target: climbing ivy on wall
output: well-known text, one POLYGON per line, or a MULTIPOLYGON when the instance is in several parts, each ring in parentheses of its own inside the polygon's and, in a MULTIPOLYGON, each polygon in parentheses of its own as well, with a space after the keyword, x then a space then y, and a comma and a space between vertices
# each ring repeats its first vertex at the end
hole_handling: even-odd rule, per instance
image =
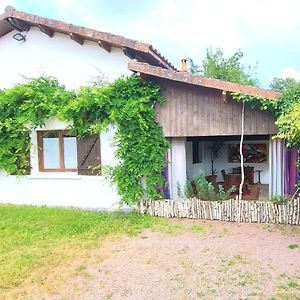
POLYGON ((111 123, 116 129, 115 139, 116 151, 115 155, 119 160, 118 166, 110 169, 109 176, 116 185, 123 202, 130 205, 138 202, 142 197, 155 198, 161 197, 155 188, 164 183, 161 173, 165 163, 164 157, 169 145, 155 119, 154 103, 163 103, 159 86, 149 81, 142 81, 136 74, 126 78, 119 79, 113 83, 102 86, 96 85, 83 87, 77 92, 69 91, 54 78, 40 77, 6 90, 0 90, 0 169, 6 170, 8 174, 24 175, 28 166, 28 153, 30 146, 29 134, 31 130, 44 125, 45 121, 51 117, 56 117, 71 124, 71 128, 75 129, 79 137, 92 133, 99 133, 107 128, 111 123))
POLYGON ((267 99, 256 96, 245 95, 245 94, 232 93, 232 96, 235 100, 249 104, 253 108, 257 108, 272 113, 276 120, 275 123, 278 128, 278 133, 276 137, 286 139, 289 146, 294 147, 300 148, 300 83, 295 83, 283 91, 281 95, 278 99, 274 100, 267 99))
MULTIPOLYGON (((235 100, 249 104, 253 108, 258 108, 265 111, 272 113, 276 120, 275 123, 278 129, 278 133, 276 136, 276 138, 286 139, 288 147, 296 147, 296 149, 300 150, 300 83, 295 82, 282 92, 281 96, 278 99, 274 100, 267 99, 256 96, 245 95, 245 94, 232 93, 232 96, 235 100)), ((297 162, 299 168, 300 166, 300 158, 299 156, 297 162)), ((298 190, 300 187, 300 181, 297 182, 298 190)))

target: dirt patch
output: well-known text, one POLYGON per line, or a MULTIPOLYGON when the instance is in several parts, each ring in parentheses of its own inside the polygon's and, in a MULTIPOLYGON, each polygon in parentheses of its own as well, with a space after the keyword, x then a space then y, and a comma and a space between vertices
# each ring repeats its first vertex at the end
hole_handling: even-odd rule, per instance
POLYGON ((170 230, 171 234, 166 230, 156 232, 146 231, 134 238, 124 237, 104 244, 101 248, 92 250, 88 257, 71 261, 67 266, 62 266, 58 275, 58 270, 53 270, 53 276, 45 279, 42 284, 35 283, 23 286, 23 296, 32 299, 242 299, 300 299, 300 249, 295 246, 290 249, 289 245, 300 245, 300 227, 254 224, 242 224, 204 221, 181 220, 174 220, 173 225, 181 230, 170 230), (187 226, 192 229, 192 233, 181 229, 187 226), (52 288, 49 290, 49 281, 52 281, 52 288))

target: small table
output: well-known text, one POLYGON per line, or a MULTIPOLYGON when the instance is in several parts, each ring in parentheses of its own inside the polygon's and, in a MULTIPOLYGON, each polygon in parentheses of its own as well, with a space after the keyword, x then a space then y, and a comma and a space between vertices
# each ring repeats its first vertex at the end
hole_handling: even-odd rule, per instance
POLYGON ((257 180, 256 184, 261 184, 261 179, 260 175, 262 171, 263 173, 263 170, 256 170, 255 172, 259 173, 258 174, 258 182, 257 180))

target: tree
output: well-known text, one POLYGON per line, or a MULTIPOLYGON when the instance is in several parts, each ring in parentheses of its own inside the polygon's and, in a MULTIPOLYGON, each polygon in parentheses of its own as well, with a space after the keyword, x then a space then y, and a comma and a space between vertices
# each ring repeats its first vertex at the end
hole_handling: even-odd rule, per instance
POLYGON ((290 113, 294 108, 294 104, 300 105, 300 82, 297 82, 295 79, 291 78, 281 79, 283 78, 274 78, 270 85, 270 88, 275 91, 281 92, 281 97, 278 98, 276 102, 271 102, 275 113, 275 116, 280 117, 284 116, 290 113))
POLYGON ((284 92, 290 88, 292 88, 298 85, 300 85, 299 81, 298 83, 294 78, 288 78, 282 79, 284 78, 279 78, 275 77, 270 84, 270 89, 274 91, 280 92, 284 92))
POLYGON ((248 85, 257 86, 259 81, 253 77, 254 71, 256 67, 248 66, 244 66, 241 61, 244 55, 244 54, 240 49, 236 52, 229 58, 224 57, 223 51, 219 48, 215 50, 209 49, 206 50, 206 56, 202 62, 202 67, 194 63, 193 59, 189 59, 190 65, 190 73, 197 74, 217 79, 248 85))

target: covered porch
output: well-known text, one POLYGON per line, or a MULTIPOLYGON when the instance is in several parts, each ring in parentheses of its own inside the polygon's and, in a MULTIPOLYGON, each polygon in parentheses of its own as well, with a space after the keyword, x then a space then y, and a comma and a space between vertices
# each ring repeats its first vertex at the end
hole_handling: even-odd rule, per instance
MULTIPOLYGON (((240 184, 242 179, 239 146, 240 136, 227 136, 219 137, 191 137, 187 138, 185 143, 186 151, 186 175, 188 180, 192 181, 200 173, 204 174, 209 182, 213 184, 217 191, 220 184, 227 192, 231 187, 236 187, 236 192, 231 194, 231 198, 236 198, 240 184)), ((255 136, 245 136, 243 145, 244 163, 244 169, 245 177, 243 189, 243 199, 264 200, 269 198, 270 177, 270 157, 269 150, 270 136, 266 135, 259 135, 255 136)))
MULTIPOLYGON (((212 137, 196 137, 170 138, 171 146, 168 155, 168 178, 170 190, 170 199, 179 199, 177 191, 179 185, 183 187, 188 179, 191 182, 201 173, 205 175, 208 181, 212 182, 217 190, 220 184, 226 191, 234 186, 238 190, 241 180, 241 167, 239 153, 239 136, 216 136, 212 137), (219 152, 213 158, 213 166, 212 163, 212 151, 217 143, 219 152)), ((246 135, 243 143, 244 167, 245 179, 243 187, 243 200, 267 200, 272 196, 293 195, 298 174, 296 165, 297 151, 286 147, 284 140, 274 139, 272 135, 246 135)), ((231 193, 231 198, 235 199, 239 191, 231 193)))
POLYGON ((178 199, 177 185, 184 186, 187 179, 191 180, 201 172, 208 176, 216 171, 215 187, 220 183, 227 189, 233 185, 238 186, 241 179, 242 169, 245 173, 245 187, 243 184, 243 191, 256 190, 255 197, 251 194, 250 199, 267 199, 271 196, 293 195, 297 174, 296 162, 297 151, 286 148, 284 140, 272 139, 278 132, 273 115, 266 111, 253 108, 245 102, 234 99, 233 93, 257 96, 275 101, 281 95, 275 92, 199 76, 195 76, 186 72, 163 70, 144 64, 135 63, 130 65, 131 69, 151 78, 161 86, 162 95, 166 101, 162 104, 155 104, 157 122, 162 128, 165 137, 170 140, 171 147, 168 153, 168 166, 167 170, 168 185, 171 199, 178 199), (210 145, 215 142, 221 142, 223 146, 212 168, 210 156, 210 145), (239 154, 239 143, 241 136, 244 136, 243 146, 244 168, 241 168, 239 154))

